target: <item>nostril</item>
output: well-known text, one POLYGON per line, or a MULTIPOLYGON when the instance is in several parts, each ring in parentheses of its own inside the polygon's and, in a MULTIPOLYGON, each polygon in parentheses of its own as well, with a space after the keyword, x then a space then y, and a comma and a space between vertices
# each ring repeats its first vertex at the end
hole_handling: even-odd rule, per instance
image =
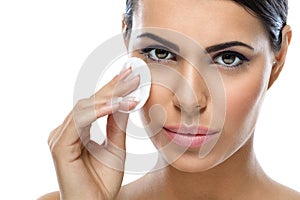
POLYGON ((176 100, 174 101, 173 102, 174 106, 180 111, 182 112, 189 113, 198 113, 202 112, 206 109, 206 105, 205 104, 201 104, 197 102, 187 101, 180 101, 176 100))
POLYGON ((207 106, 206 103, 206 97, 202 96, 200 97, 202 98, 197 97, 191 98, 184 98, 184 97, 179 99, 177 95, 176 97, 174 94, 173 100, 173 104, 179 111, 187 113, 195 113, 204 112, 207 106))

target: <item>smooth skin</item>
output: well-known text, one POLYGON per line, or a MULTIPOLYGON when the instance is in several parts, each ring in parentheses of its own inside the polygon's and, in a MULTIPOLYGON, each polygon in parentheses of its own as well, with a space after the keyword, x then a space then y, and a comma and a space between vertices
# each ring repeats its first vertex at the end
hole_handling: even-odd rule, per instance
POLYGON ((125 153, 125 129, 128 118, 128 114, 116 113, 117 109, 128 110, 133 109, 138 103, 134 101, 121 102, 113 104, 110 103, 114 97, 124 96, 137 88, 139 81, 139 75, 127 81, 124 80, 132 73, 131 67, 119 75, 115 77, 95 94, 87 99, 80 100, 61 125, 51 132, 48 141, 49 145, 54 161, 60 188, 60 195, 55 193, 47 195, 40 199, 60 199, 70 199, 74 200, 79 199, 115 199, 120 189, 123 176, 123 172, 119 170, 115 170, 101 163, 88 152, 85 147, 91 148, 99 154, 113 165, 122 168, 124 167, 125 153), (99 118, 108 115, 107 126, 107 141, 105 146, 101 146, 89 139, 89 134, 91 123, 95 121, 99 118), (119 120, 117 124, 115 120, 119 120), (84 145, 82 141, 86 141, 84 145), (112 113, 115 113, 113 117, 112 113))
MULTIPOLYGON (((113 162, 122 166, 126 157, 118 152, 115 147, 125 150, 125 131, 128 115, 115 112, 121 106, 132 110, 137 102, 123 103, 127 106, 118 104, 113 106, 105 104, 112 98, 111 89, 128 75, 130 71, 115 78, 95 94, 93 100, 84 100, 78 104, 68 116, 62 125, 53 131, 49 137, 49 144, 56 168, 60 191, 43 196, 40 200, 51 199, 85 199, 162 199, 166 200, 197 199, 210 199, 214 200, 235 199, 251 200, 262 199, 278 200, 282 199, 295 200, 300 199, 300 194, 272 180, 264 173, 256 159, 253 147, 253 141, 255 125, 264 96, 267 91, 277 79, 284 65, 286 55, 292 34, 290 27, 286 25, 282 31, 283 39, 281 49, 276 53, 270 47, 269 38, 259 20, 242 8, 231 1, 223 0, 188 0, 184 1, 174 0, 144 0, 139 2, 138 8, 133 19, 133 29, 137 29, 151 27, 166 28, 179 32, 192 38, 204 47, 231 41, 241 41, 251 46, 253 50, 244 47, 236 46, 225 50, 235 51, 246 56, 249 60, 236 69, 229 69, 216 59, 223 80, 226 97, 226 117, 221 136, 210 154, 203 159, 199 159, 194 149, 189 149, 173 163, 162 169, 148 173, 140 179, 128 185, 121 187, 123 172, 111 169, 101 164, 86 151, 76 131, 87 138, 90 124, 98 118, 108 115, 107 130, 108 144, 103 155, 114 157, 113 162), (115 113, 123 123, 123 127, 117 127, 111 113, 115 113), (82 126, 76 129, 74 117, 81 119, 89 119, 80 121, 82 126), (78 110, 86 110, 78 113, 78 110)), ((143 123, 150 124, 149 109, 156 104, 162 106, 167 113, 166 125, 179 124, 181 119, 186 120, 197 114, 190 112, 197 106, 201 105, 199 124, 207 125, 211 114, 212 101, 204 81, 191 65, 184 60, 179 59, 170 61, 170 65, 181 66, 176 68, 197 94, 199 102, 187 101, 180 104, 175 95, 158 85, 152 85, 150 97, 141 111, 143 123)), ((157 148, 162 148, 169 142, 162 130, 151 139, 157 148)), ((148 63, 155 62, 155 58, 143 55, 137 51, 130 55, 142 58, 148 63)), ((133 89, 139 84, 136 78, 128 88, 133 89)), ((166 159, 170 152, 161 152, 166 159)), ((151 123, 162 124, 159 119, 151 123)), ((128 90, 118 93, 123 96, 128 90)), ((215 56, 218 52, 212 52, 211 57, 215 56)), ((131 41, 125 40, 127 46, 131 41)), ((124 31, 127 23, 123 23, 124 31)))

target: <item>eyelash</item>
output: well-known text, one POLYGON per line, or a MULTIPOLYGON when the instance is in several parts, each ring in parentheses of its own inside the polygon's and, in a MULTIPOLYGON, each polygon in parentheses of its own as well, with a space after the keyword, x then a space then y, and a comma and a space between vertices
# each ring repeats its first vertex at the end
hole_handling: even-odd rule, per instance
POLYGON ((144 55, 148 60, 153 61, 159 63, 164 63, 172 61, 176 61, 177 59, 177 54, 176 54, 172 52, 166 48, 161 46, 149 46, 149 47, 142 49, 141 48, 140 54, 144 55), (168 55, 167 58, 161 59, 157 58, 153 58, 153 55, 150 54, 155 53, 156 50, 164 51, 168 55))
MULTIPOLYGON (((233 51, 222 51, 224 52, 220 52, 216 55, 211 57, 213 58, 212 59, 213 63, 218 65, 224 68, 237 68, 250 60, 243 55, 237 52, 233 51), (217 63, 221 61, 217 61, 218 59, 222 59, 223 56, 234 56, 234 65, 229 65, 225 63, 221 60, 223 63, 224 64, 217 63), (239 61, 236 61, 236 59, 239 59, 239 61)), ((142 49, 141 48, 140 54, 144 55, 148 60, 153 61, 159 63, 166 63, 172 61, 176 61, 178 55, 170 51, 166 48, 161 46, 149 46, 149 47, 142 49), (153 58, 153 53, 156 53, 154 52, 158 50, 165 51, 163 52, 168 54, 167 58, 161 59, 157 58, 153 58)), ((156 54, 155 57, 157 57, 156 54)))
POLYGON ((249 62, 249 59, 247 58, 243 55, 237 52, 233 51, 223 51, 212 57, 212 61, 216 64, 222 66, 220 67, 229 68, 237 68, 241 66, 245 63, 249 62), (225 55, 229 56, 233 56, 235 58, 234 61, 235 64, 229 65, 223 62, 225 64, 221 64, 217 62, 218 59, 222 59, 223 56, 227 56, 225 55), (239 61, 236 61, 236 59, 239 59, 239 61), (238 63, 235 63, 236 62, 238 63))

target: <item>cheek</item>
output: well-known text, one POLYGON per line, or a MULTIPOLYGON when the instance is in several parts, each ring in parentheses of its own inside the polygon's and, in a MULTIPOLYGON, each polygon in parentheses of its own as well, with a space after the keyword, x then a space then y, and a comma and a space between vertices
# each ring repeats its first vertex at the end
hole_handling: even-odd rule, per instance
POLYGON ((265 93, 267 88, 267 81, 266 77, 261 70, 256 70, 256 71, 240 77, 236 80, 229 83, 225 83, 226 97, 226 117, 225 126, 226 132, 234 133, 238 134, 241 133, 247 134, 252 131, 255 125, 263 99, 265 93))
POLYGON ((227 93, 227 99, 226 97, 227 103, 227 107, 226 112, 227 110, 227 116, 230 120, 232 122, 237 122, 246 118, 252 112, 254 112, 257 104, 260 99, 261 93, 261 91, 258 84, 254 84, 251 80, 251 83, 245 82, 241 84, 232 87, 228 89, 227 90, 226 95, 227 93))
POLYGON ((170 105, 170 100, 172 97, 172 93, 168 90, 164 88, 161 86, 153 84, 151 87, 150 95, 147 101, 141 110, 140 113, 141 118, 144 125, 148 125, 151 123, 163 123, 165 120, 167 113, 167 112, 166 108, 169 103, 170 105), (150 119, 154 117, 154 120, 150 119), (158 118, 162 118, 159 121, 158 118))
POLYGON ((170 100, 172 97, 172 93, 166 89, 158 85, 153 84, 151 87, 150 95, 146 103, 140 111, 140 115, 144 128, 151 139, 156 148, 159 149, 161 148, 167 143, 161 135, 160 132, 161 132, 165 122, 166 122, 167 118, 169 118, 170 110, 167 110, 168 105, 170 105, 170 100))

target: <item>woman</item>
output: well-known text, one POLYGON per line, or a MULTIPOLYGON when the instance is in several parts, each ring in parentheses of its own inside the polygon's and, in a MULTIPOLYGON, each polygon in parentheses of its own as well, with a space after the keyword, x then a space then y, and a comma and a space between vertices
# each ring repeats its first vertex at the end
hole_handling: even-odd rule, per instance
MULTIPOLYGON (((123 22, 124 40, 130 55, 141 58, 151 65, 162 65, 160 70, 166 68, 180 76, 181 80, 171 90, 159 84, 152 85, 149 99, 141 111, 142 120, 154 144, 168 165, 158 170, 152 171, 140 179, 128 185, 121 187, 125 157, 125 132, 128 114, 117 112, 120 108, 129 110, 134 109, 138 102, 133 101, 110 103, 115 96, 123 96, 136 88, 139 82, 139 76, 135 76, 128 81, 123 82, 131 73, 130 67, 114 78, 90 98, 79 101, 62 124, 49 135, 49 144, 56 168, 60 191, 46 195, 40 199, 170 199, 300 199, 300 194, 272 180, 264 173, 256 159, 253 147, 253 139, 256 120, 265 94, 277 79, 284 64, 292 33, 290 27, 286 25, 287 11, 287 2, 283 0, 244 1, 212 0, 208 1, 194 0, 177 1, 157 0, 127 0, 127 7, 123 22), (107 127, 107 142, 104 148, 99 148, 95 142, 85 140, 89 134, 90 126, 95 120, 108 114, 107 127), (160 117, 160 111, 153 117, 150 111, 157 104, 166 116, 160 117), (210 71, 217 73, 222 83, 214 84, 210 71), (211 62, 200 61, 201 69, 197 68, 197 57, 206 58, 208 54, 211 62), (99 162, 87 149, 95 151, 107 163, 99 162), (189 46, 198 43, 198 51, 190 51, 189 46), (186 38, 190 38, 190 45, 186 45, 186 38), (221 88, 215 90, 214 85, 221 85, 221 88)), ((151 69, 153 80, 160 74, 151 69)), ((165 78, 170 74, 162 74, 165 78)), ((173 84, 172 80, 166 84, 173 84)))

